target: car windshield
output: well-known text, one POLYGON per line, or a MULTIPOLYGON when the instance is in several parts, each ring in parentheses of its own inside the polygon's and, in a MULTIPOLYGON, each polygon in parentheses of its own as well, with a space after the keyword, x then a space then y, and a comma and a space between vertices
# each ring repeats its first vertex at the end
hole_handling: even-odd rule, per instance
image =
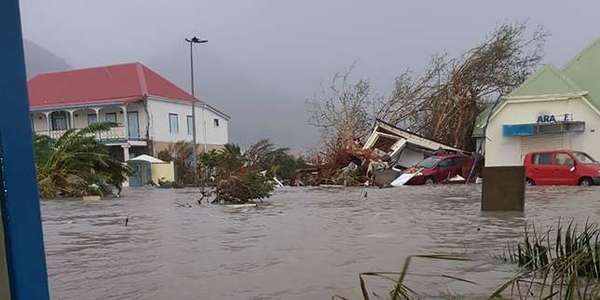
POLYGON ((430 157, 420 162, 417 166, 420 167, 427 168, 431 168, 435 167, 440 160, 439 158, 434 157, 430 157))
POLYGON ((581 163, 587 164, 588 163, 598 163, 597 161, 587 154, 582 152, 575 152, 573 153, 576 159, 581 163))

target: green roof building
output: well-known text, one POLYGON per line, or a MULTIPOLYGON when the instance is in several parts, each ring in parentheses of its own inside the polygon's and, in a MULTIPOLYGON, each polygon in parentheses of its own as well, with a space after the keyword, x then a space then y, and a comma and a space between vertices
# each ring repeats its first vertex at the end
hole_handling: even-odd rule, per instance
POLYGON ((551 65, 545 65, 529 78, 519 87, 500 101, 492 111, 491 107, 483 111, 477 118, 473 135, 485 149, 486 166, 507 166, 522 165, 524 155, 529 151, 565 148, 587 152, 596 158, 600 157, 600 38, 573 58, 564 68, 558 68, 551 65))

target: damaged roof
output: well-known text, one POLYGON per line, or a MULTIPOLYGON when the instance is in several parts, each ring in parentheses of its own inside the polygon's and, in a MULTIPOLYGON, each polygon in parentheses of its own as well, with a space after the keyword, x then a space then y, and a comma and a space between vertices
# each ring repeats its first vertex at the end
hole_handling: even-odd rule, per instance
POLYGON ((406 140, 406 143, 416 145, 416 146, 434 151, 440 150, 447 150, 461 152, 462 150, 424 137, 419 135, 397 127, 384 121, 377 119, 376 121, 376 125, 363 148, 366 149, 374 146, 380 136, 396 137, 398 140, 402 139, 406 140))

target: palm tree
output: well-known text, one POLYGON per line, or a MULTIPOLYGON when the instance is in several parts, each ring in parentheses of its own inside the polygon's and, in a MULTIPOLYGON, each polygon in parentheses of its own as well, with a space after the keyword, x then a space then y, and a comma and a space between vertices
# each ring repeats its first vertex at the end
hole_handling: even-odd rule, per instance
POLYGON ((115 186, 120 190, 123 183, 131 172, 128 167, 110 156, 107 147, 96 140, 96 135, 101 132, 110 130, 111 123, 96 123, 80 130, 73 129, 67 130, 58 140, 53 140, 47 137, 35 135, 34 140, 34 147, 36 155, 36 162, 38 185, 42 198, 54 198, 59 196, 68 197, 75 197, 87 195, 104 195, 111 191, 111 186, 115 186))

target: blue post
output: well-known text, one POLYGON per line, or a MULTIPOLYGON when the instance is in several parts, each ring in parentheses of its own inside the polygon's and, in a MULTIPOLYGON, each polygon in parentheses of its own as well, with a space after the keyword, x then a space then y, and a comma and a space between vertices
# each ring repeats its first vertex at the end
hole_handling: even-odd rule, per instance
POLYGON ((4 226, 11 300, 48 300, 49 296, 39 203, 33 158, 31 125, 30 121, 20 17, 18 0, 1 0, 0 5, 0 98, 2 105, 0 112, 0 149, 3 159, 2 164, 5 190, 0 193, 4 193, 2 199, 2 219, 4 226))

